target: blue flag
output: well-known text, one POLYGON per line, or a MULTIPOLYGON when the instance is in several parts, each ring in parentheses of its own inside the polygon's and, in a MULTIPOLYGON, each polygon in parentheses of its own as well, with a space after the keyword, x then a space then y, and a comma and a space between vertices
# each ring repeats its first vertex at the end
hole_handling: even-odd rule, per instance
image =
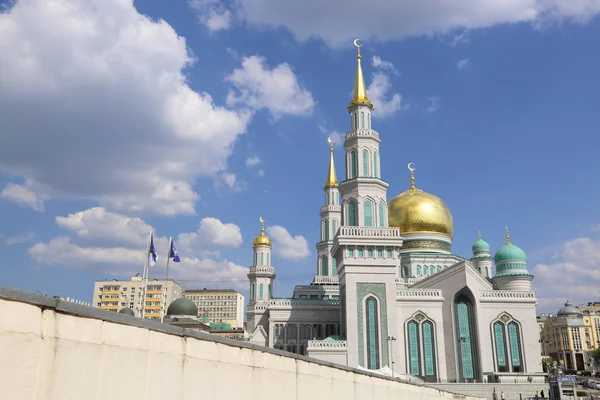
POLYGON ((151 234, 151 237, 149 251, 150 258, 149 263, 150 266, 154 266, 156 264, 157 260, 157 255, 153 241, 153 234, 151 234))
POLYGON ((169 253, 169 258, 173 260, 173 262, 180 262, 180 258, 178 253, 175 247, 175 245, 173 241, 171 241, 171 245, 169 253))

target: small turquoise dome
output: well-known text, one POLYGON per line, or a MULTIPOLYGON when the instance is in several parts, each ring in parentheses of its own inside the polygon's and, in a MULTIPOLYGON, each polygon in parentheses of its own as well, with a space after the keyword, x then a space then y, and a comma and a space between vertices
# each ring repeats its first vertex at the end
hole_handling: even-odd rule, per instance
POLYGON ((125 307, 120 310, 119 311, 118 313, 131 316, 135 316, 135 315, 134 311, 131 308, 125 307))
POLYGON ((490 250, 490 245, 485 241, 480 238, 480 239, 475 242, 472 247, 472 251, 474 252, 484 250, 490 250))
POLYGON ((508 243, 498 250, 494 256, 494 260, 496 264, 509 261, 514 261, 527 262, 527 257, 524 251, 520 248, 512 244, 508 243))

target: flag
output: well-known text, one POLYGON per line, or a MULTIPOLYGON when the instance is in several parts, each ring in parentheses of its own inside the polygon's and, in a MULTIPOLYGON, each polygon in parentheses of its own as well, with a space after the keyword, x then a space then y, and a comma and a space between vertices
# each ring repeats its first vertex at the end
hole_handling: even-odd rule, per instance
POLYGON ((169 258, 173 260, 173 262, 180 262, 180 258, 178 253, 175 247, 175 245, 173 241, 171 241, 171 244, 169 254, 169 258))
POLYGON ((153 241, 153 234, 151 233, 150 241, 149 254, 150 258, 149 260, 149 264, 150 266, 154 266, 156 264, 157 260, 157 255, 153 241))

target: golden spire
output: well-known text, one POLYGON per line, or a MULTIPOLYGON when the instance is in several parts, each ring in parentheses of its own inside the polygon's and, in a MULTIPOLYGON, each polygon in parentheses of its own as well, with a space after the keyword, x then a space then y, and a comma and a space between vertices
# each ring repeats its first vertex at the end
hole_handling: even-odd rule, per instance
POLYGON ((262 246, 267 247, 271 247, 271 242, 270 238, 266 235, 265 234, 265 222, 262 216, 261 217, 260 215, 259 220, 261 224, 261 233, 254 239, 253 246, 255 247, 262 246))
POLYGON ((327 139, 330 146, 330 161, 328 173, 327 178, 327 180, 324 188, 326 189, 327 188, 338 187, 339 185, 336 177, 336 173, 335 169, 333 151, 333 141, 331 137, 331 136, 327 139))
POLYGON ((417 190, 415 187, 415 178, 414 174, 415 168, 413 165, 415 163, 411 162, 410 162, 407 167, 410 172, 410 176, 411 186, 409 190, 409 191, 413 192, 417 190))
POLYGON ((372 107, 372 103, 368 98, 361 65, 361 57, 360 48, 363 44, 359 44, 360 39, 355 39, 353 43, 357 50, 357 68, 352 102, 351 100, 349 107, 356 105, 366 105, 372 107))
POLYGON ((505 229, 506 235, 505 234, 506 240, 506 245, 510 245, 511 244, 510 241, 510 236, 508 227, 507 225, 505 229))

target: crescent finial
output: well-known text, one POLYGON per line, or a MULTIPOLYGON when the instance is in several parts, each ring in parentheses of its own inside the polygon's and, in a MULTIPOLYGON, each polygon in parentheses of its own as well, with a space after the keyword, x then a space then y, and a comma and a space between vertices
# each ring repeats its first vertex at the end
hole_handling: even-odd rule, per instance
POLYGON ((414 162, 410 162, 409 164, 408 162, 408 170, 412 172, 416 171, 415 170, 414 166, 414 162))
POLYGON ((332 137, 330 136, 327 138, 327 142, 330 144, 334 143, 333 142, 332 137))
POLYGON ((353 42, 354 46, 358 48, 359 49, 364 45, 360 44, 359 45, 359 41, 362 39, 356 38, 353 42))

